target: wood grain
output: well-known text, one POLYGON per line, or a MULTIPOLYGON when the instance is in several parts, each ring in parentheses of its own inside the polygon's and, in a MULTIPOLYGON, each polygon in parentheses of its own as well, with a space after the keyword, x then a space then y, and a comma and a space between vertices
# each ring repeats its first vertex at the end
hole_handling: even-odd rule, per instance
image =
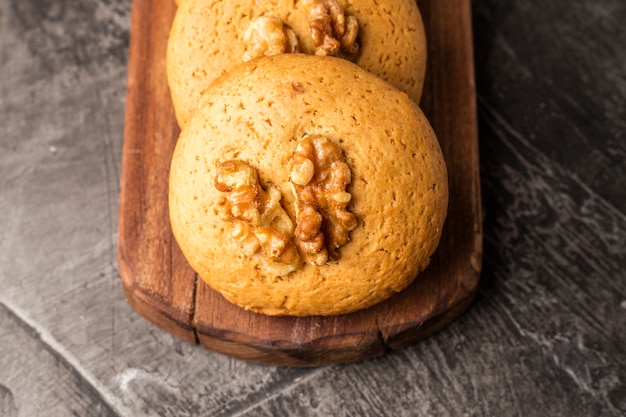
POLYGON ((179 130, 174 120, 174 114, 165 77, 165 49, 168 32, 175 9, 174 2, 159 2, 158 6, 149 1, 135 1, 132 6, 129 69, 127 89, 127 106, 125 122, 120 200, 118 256, 121 277, 125 292, 130 303, 139 313, 169 332, 195 344, 196 338, 192 323, 195 285, 195 274, 187 265, 172 235, 168 221, 167 186, 170 158, 179 130))
POLYGON ((156 7, 154 0, 134 0, 132 12, 128 86, 121 183, 118 254, 123 287, 130 303, 139 313, 163 329, 192 343, 197 340, 209 349, 254 362, 296 366, 310 366, 353 361, 382 355, 387 349, 398 349, 414 343, 447 325, 469 307, 477 287, 482 255, 482 238, 470 3, 463 0, 443 3, 432 0, 420 2, 429 41, 429 67, 422 106, 439 137, 449 169, 451 195, 448 218, 439 249, 429 267, 409 288, 377 306, 348 315, 329 317, 269 317, 245 311, 229 303, 198 279, 185 261, 171 234, 167 209, 167 176, 171 153, 178 135, 165 77, 164 64, 167 33, 175 10, 173 3, 161 2, 156 7))

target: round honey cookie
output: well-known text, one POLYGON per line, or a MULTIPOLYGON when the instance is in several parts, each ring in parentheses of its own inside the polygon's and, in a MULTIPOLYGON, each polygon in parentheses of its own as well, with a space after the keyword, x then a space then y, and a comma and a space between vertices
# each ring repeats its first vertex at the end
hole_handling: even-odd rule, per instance
POLYGON ((406 94, 347 60, 301 54, 284 54, 250 61, 217 80, 202 97, 198 108, 179 137, 172 159, 169 188, 170 219, 174 235, 190 265, 208 285, 242 308, 270 315, 332 315, 352 312, 377 303, 404 289, 426 267, 439 241, 447 211, 448 191, 446 166, 435 133, 417 105, 406 94))
POLYGON ((422 19, 415 0, 187 0, 179 4, 170 32, 167 49, 167 76, 178 124, 184 127, 200 96, 213 80, 244 62, 262 56, 293 52, 343 57, 384 79, 410 96, 416 103, 420 101, 426 67, 426 42, 422 19))

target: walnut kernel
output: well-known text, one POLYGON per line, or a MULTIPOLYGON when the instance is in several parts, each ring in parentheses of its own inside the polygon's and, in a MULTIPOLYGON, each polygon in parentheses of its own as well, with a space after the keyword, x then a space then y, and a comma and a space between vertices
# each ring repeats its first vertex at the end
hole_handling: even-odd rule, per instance
POLYGON ((219 191, 224 192, 225 196, 221 203, 222 209, 221 217, 225 220, 232 221, 234 225, 231 236, 244 254, 257 262, 269 272, 279 276, 286 275, 300 268, 302 262, 298 251, 292 240, 294 235, 294 226, 291 220, 280 204, 282 194, 274 185, 269 185, 266 192, 259 182, 258 171, 248 163, 240 160, 230 160, 220 164, 215 180, 215 186, 219 191))
POLYGON ((359 25, 356 17, 350 15, 346 15, 343 7, 339 4, 337 0, 306 0, 305 4, 309 14, 311 34, 316 55, 323 55, 336 56, 349 59, 353 59, 358 51, 359 47, 357 40, 359 25))
POLYGON ((289 26, 283 24, 282 20, 276 17, 268 16, 262 16, 253 20, 244 35, 244 40, 248 46, 247 50, 244 54, 243 61, 247 62, 255 58, 263 56, 271 56, 286 53, 296 53, 300 51, 298 37, 289 26))
POLYGON ((357 226, 356 216, 346 209, 352 197, 345 189, 351 181, 351 171, 339 146, 322 136, 305 136, 299 143, 293 156, 293 167, 291 173, 292 188, 295 197, 296 227, 294 234, 296 243, 308 262, 315 265, 321 265, 338 257, 338 248, 349 242, 349 232, 357 226))

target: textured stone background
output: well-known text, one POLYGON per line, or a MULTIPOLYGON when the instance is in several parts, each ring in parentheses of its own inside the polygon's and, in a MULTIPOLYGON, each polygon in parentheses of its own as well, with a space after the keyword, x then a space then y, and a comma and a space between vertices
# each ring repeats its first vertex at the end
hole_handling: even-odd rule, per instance
POLYGON ((365 363, 310 369, 275 368, 248 364, 183 343, 140 318, 127 304, 120 285, 116 259, 117 218, 130 12, 129 0, 0 0, 0 416, 72 415, 351 416, 620 416, 626 414, 626 73, 626 3, 622 0, 520 0, 513 2, 478 0, 473 1, 485 236, 485 253, 482 279, 475 307, 450 327, 415 346, 365 363))

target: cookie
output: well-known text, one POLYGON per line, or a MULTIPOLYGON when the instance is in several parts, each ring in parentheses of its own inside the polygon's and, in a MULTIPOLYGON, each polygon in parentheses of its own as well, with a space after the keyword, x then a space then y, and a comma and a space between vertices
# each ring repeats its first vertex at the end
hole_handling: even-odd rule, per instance
POLYGON ((167 76, 178 123, 183 127, 196 105, 201 94, 213 80, 244 62, 257 56, 296 51, 308 54, 321 54, 340 55, 382 78, 406 93, 418 104, 421 97, 426 65, 426 41, 420 13, 415 0, 190 0, 181 2, 171 28, 167 49, 167 76))
POLYGON ((249 61, 217 80, 204 94, 198 108, 180 136, 172 158, 169 188, 169 205, 172 229, 186 259, 202 280, 241 308, 270 315, 331 315, 347 313, 371 306, 404 289, 427 266, 439 240, 446 215, 448 195, 446 166, 435 134, 419 107, 404 93, 356 65, 342 59, 301 54, 285 54, 249 61))

